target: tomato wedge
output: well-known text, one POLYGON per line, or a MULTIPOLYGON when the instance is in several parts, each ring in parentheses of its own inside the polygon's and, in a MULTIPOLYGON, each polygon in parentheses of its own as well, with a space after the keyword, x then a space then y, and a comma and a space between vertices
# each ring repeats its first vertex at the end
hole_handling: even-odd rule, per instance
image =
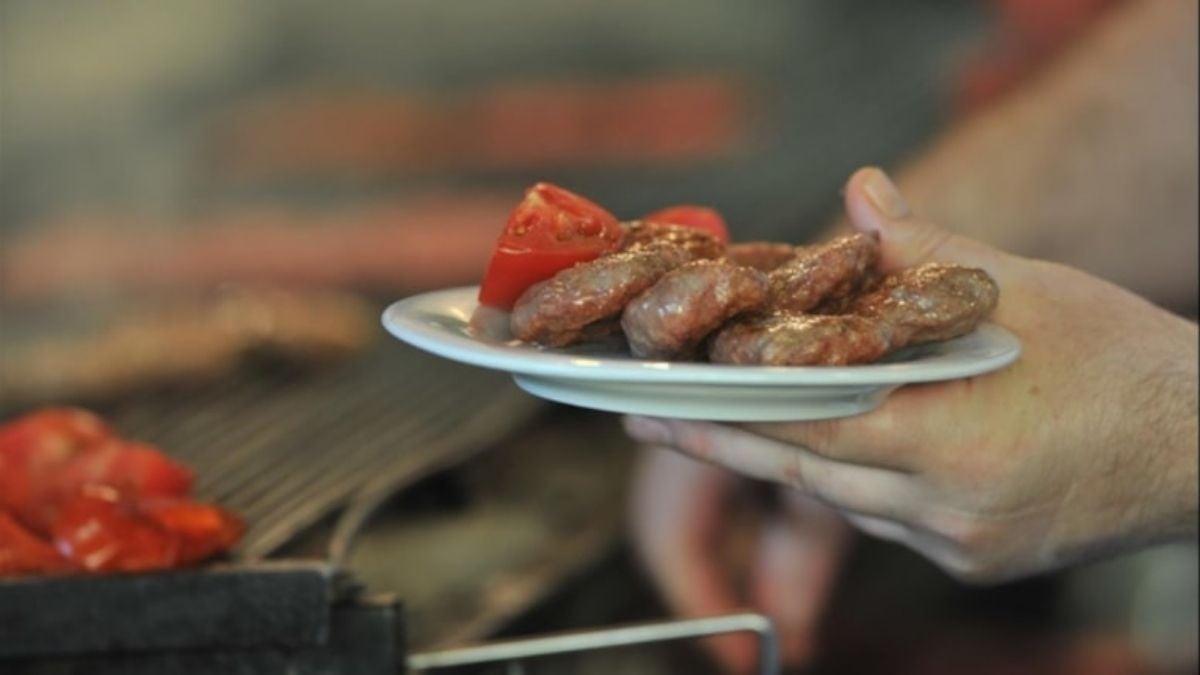
POLYGON ((142 500, 138 509, 161 527, 179 537, 180 541, 177 565, 188 565, 199 562, 232 548, 240 539, 245 530, 243 521, 231 513, 215 505, 183 499, 142 500))
POLYGON ((479 292, 479 301, 482 305, 508 311, 527 288, 577 263, 588 261, 618 248, 622 237, 622 231, 616 217, 601 207, 583 197, 544 181, 529 188, 522 201, 511 214, 493 252, 479 292))
POLYGON ((57 553, 51 545, 39 538, 6 512, 0 510, 0 576, 8 575, 65 571, 70 568, 69 562, 57 553))
POLYGON ((23 486, 21 491, 13 493, 13 503, 8 505, 9 510, 35 532, 48 533, 64 503, 88 487, 99 486, 109 487, 129 498, 179 497, 188 494, 194 479, 193 472, 153 447, 112 437, 68 458, 56 457, 57 461, 47 469, 45 452, 38 461, 31 461, 23 474, 18 466, 0 482, 0 487, 7 483, 23 486), (36 472, 30 468, 39 466, 44 470, 36 472))
POLYGON ((18 448, 37 447, 39 453, 70 454, 99 442, 113 435, 112 430, 97 415, 82 409, 62 407, 50 407, 31 412, 0 426, 0 455, 18 448))
POLYGON ((677 205, 656 211, 646 216, 642 220, 646 222, 683 226, 699 230, 712 235, 725 244, 729 243, 730 237, 727 225, 723 217, 715 210, 711 208, 692 205, 677 205))
POLYGON ((78 456, 63 466, 56 477, 55 490, 59 498, 79 493, 83 487, 94 485, 108 486, 133 497, 176 497, 188 494, 194 481, 194 473, 187 467, 175 461, 154 447, 136 442, 112 439, 85 454, 78 456))
POLYGON ((87 570, 97 572, 131 572, 169 569, 178 562, 181 545, 180 537, 140 512, 134 503, 127 501, 110 488, 93 488, 67 501, 53 526, 53 539, 58 552, 74 563, 87 570))
POLYGON ((167 569, 200 562, 234 546, 245 531, 244 523, 235 515, 215 505, 189 500, 194 473, 152 446, 119 438, 100 418, 82 409, 52 408, 37 411, 0 426, 0 575, 59 572, 129 572, 167 569))
POLYGON ((43 512, 57 477, 63 468, 80 457, 88 454, 112 437, 112 430, 96 415, 80 409, 55 407, 32 412, 0 426, 0 509, 6 509, 29 527, 44 532, 49 523, 43 512))

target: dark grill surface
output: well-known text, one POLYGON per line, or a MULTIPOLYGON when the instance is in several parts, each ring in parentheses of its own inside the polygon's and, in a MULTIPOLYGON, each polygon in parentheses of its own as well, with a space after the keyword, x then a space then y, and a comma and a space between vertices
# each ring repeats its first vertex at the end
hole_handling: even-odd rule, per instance
POLYGON ((240 514, 248 524, 247 532, 235 555, 250 561, 270 554, 306 527, 342 507, 378 500, 435 470, 459 462, 529 420, 541 405, 517 389, 506 374, 455 364, 380 337, 371 351, 337 367, 307 371, 275 364, 256 367, 253 372, 197 388, 141 396, 115 405, 107 412, 116 427, 127 436, 153 443, 196 469, 198 496, 218 502, 240 514))
POLYGON ((231 563, 159 574, 0 579, 0 672, 50 673, 143 672, 217 673, 221 672, 374 673, 399 671, 405 643, 398 606, 389 596, 366 598, 360 585, 343 567, 354 535, 381 502, 429 474, 458 465, 478 451, 500 443, 544 407, 518 390, 506 374, 460 365, 426 354, 380 336, 369 350, 339 364, 308 367, 256 358, 225 380, 144 392, 96 407, 122 435, 157 445, 196 470, 198 497, 220 503, 245 518, 248 530, 231 563), (310 526, 337 513, 326 561, 263 561, 302 533, 327 532, 310 526))

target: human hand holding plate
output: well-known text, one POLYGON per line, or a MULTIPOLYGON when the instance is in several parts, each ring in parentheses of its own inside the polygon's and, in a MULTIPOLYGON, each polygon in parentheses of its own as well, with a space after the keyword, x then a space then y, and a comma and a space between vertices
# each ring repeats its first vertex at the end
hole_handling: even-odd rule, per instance
POLYGON ((1197 327, 1122 289, 1071 268, 1010 255, 916 220, 883 172, 869 168, 854 174, 846 190, 846 205, 854 227, 881 233, 884 268, 911 266, 930 259, 981 267, 995 277, 1003 292, 992 319, 1021 337, 1025 349, 1019 362, 990 375, 898 389, 874 411, 844 419, 735 426, 646 417, 629 417, 626 427, 637 440, 678 450, 749 476, 785 484, 834 507, 862 531, 909 545, 963 579, 996 582, 1155 542, 1196 538, 1197 516, 1197 327))

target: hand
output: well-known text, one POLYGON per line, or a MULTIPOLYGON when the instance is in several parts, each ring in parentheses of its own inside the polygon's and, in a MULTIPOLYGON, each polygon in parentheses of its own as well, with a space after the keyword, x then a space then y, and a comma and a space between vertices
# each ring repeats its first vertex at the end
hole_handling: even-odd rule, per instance
MULTIPOLYGON (((829 509, 794 491, 782 500, 778 512, 765 515, 757 527, 735 513, 734 500, 746 496, 751 483, 729 471, 659 448, 646 448, 639 460, 631 495, 631 527, 636 550, 668 605, 679 615, 694 617, 731 613, 750 606, 770 616, 777 626, 784 663, 800 665, 812 656, 816 627, 834 582, 849 531, 843 520, 829 509)), ((757 643, 748 635, 714 637, 704 643, 730 672, 747 673, 756 665, 757 643)))
POLYGON ((854 417, 814 422, 736 426, 634 417, 626 419, 627 431, 639 441, 671 447, 753 477, 780 482, 833 506, 864 532, 909 545, 965 581, 999 581, 1150 543, 1197 536, 1197 327, 1117 287, 1068 267, 1014 256, 949 233, 912 217, 901 195, 879 169, 863 169, 850 178, 845 196, 852 227, 880 232, 885 270, 936 260, 985 268, 997 281, 1002 295, 992 319, 1017 334, 1023 343, 1023 356, 1009 368, 976 378, 901 388, 873 412, 854 417))

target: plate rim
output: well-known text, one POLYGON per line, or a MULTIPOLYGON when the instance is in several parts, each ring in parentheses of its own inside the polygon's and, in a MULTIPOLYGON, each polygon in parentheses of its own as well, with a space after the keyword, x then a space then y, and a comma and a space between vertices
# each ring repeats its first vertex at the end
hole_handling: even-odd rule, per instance
POLYGON ((760 366, 640 360, 624 357, 570 353, 486 342, 417 319, 416 310, 454 298, 454 305, 464 306, 462 320, 468 321, 475 308, 478 286, 459 286, 414 294, 391 303, 382 313, 381 321, 385 330, 401 341, 442 357, 476 366, 535 376, 637 383, 658 383, 778 387, 866 385, 895 385, 966 378, 1000 369, 1017 360, 1023 350, 1019 339, 1007 329, 990 322, 983 323, 973 333, 955 340, 965 340, 981 332, 988 339, 998 342, 999 354, 975 361, 963 363, 932 363, 917 361, 849 366, 760 366))

